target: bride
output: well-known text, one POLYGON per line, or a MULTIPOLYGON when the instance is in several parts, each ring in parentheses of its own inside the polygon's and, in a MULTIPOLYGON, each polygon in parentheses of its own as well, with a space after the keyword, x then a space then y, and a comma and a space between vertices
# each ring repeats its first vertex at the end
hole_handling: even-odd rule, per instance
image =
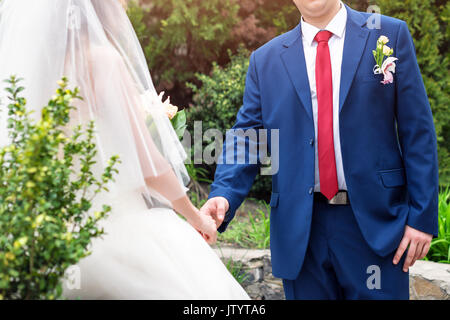
MULTIPOLYGON (((80 288, 65 286, 64 297, 73 299, 249 299, 247 295, 206 242, 214 243, 216 239, 216 225, 209 216, 203 215, 192 205, 186 194, 187 173, 183 165, 186 155, 165 113, 164 106, 154 88, 142 50, 129 20, 119 0, 3 0, 0 5, 0 80, 7 79, 13 74, 24 78, 25 96, 36 115, 56 89, 58 80, 67 75, 73 86, 79 87, 84 100, 75 103, 76 108, 71 116, 73 126, 94 120, 96 125, 96 140, 99 151, 95 171, 101 172, 110 156, 119 154, 121 161, 116 181, 109 186, 109 192, 94 200, 94 207, 108 204, 114 209, 103 223, 105 235, 92 243, 91 254, 79 263, 80 288), (187 222, 178 217, 175 211, 184 216, 187 222)), ((0 146, 8 144, 6 117, 0 116, 0 146)))

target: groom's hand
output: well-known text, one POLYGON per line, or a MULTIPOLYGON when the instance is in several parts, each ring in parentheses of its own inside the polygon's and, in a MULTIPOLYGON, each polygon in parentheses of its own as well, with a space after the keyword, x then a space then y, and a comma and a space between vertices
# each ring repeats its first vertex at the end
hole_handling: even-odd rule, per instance
POLYGON ((393 262, 396 266, 408 247, 409 247, 406 259, 403 267, 403 271, 407 272, 410 266, 413 266, 417 259, 423 259, 428 253, 433 236, 415 229, 409 226, 406 226, 404 236, 394 257, 393 262))
POLYGON ((210 199, 203 205, 203 207, 199 210, 204 214, 206 214, 210 216, 215 220, 217 228, 219 228, 222 224, 224 220, 226 212, 229 210, 229 203, 227 199, 223 197, 215 197, 210 199))

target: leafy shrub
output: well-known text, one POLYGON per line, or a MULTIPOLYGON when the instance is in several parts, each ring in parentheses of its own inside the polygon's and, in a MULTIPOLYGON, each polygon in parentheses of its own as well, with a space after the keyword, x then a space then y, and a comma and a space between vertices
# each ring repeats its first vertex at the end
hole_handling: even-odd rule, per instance
POLYGON ((211 0, 207 1, 197 0, 153 0, 149 1, 140 1, 140 5, 132 2, 128 11, 131 20, 135 28, 139 30, 138 34, 158 91, 166 91, 177 105, 183 105, 188 94, 186 90, 185 83, 193 78, 195 72, 209 72, 212 61, 218 60, 224 47, 224 43, 231 37, 232 29, 237 22, 237 14, 239 9, 238 0, 211 0), (142 32, 145 24, 146 31, 142 32))
POLYGON ((229 51, 231 62, 224 68, 220 67, 217 63, 213 63, 213 69, 210 75, 196 73, 196 79, 202 83, 201 87, 191 83, 186 84, 194 92, 193 104, 188 110, 189 127, 193 130, 193 121, 203 121, 203 131, 212 128, 221 130, 224 133, 233 126, 236 119, 236 115, 242 104, 247 70, 249 65, 249 52, 242 47, 236 56, 231 56, 231 51, 229 51))
MULTIPOLYGON (((197 74, 196 77, 202 84, 201 88, 191 82, 187 85, 194 92, 193 103, 188 110, 188 128, 192 130, 194 121, 202 121, 204 131, 211 128, 220 130, 223 134, 235 124, 237 112, 242 105, 246 75, 249 64, 249 53, 246 49, 241 47, 236 55, 231 55, 231 51, 229 51, 231 62, 224 68, 220 67, 217 63, 213 63, 213 69, 211 75, 197 74)), ((271 178, 268 176, 258 176, 256 179, 251 191, 250 196, 255 196, 259 198, 267 199, 271 189, 271 178)), ((211 179, 214 171, 213 167, 209 167, 211 179)))
MULTIPOLYGON (((260 0, 259 5, 255 8, 254 13, 261 28, 267 29, 274 28, 276 33, 271 38, 274 36, 279 35, 295 27, 300 21, 300 14, 296 6, 294 5, 292 0, 260 0)), ((271 39, 261 39, 263 43, 271 39)), ((253 2, 255 0, 247 0, 253 2)))
POLYGON ((147 17, 149 10, 148 8, 141 7, 137 1, 133 0, 127 5, 127 13, 130 20, 132 24, 138 38, 141 44, 147 43, 149 37, 148 30, 145 20, 147 17))
POLYGON ((208 1, 194 0, 183 1, 177 0, 133 0, 129 5, 128 14, 135 28, 144 51, 158 91, 164 91, 171 96, 176 105, 187 106, 192 98, 191 93, 185 83, 195 81, 194 73, 210 74, 213 61, 224 67, 229 61, 228 49, 236 53, 240 45, 244 45, 248 50, 254 50, 272 38, 294 27, 299 21, 300 15, 291 0, 212 0, 208 1))
POLYGON ((91 202, 96 195, 105 189, 117 171, 114 167, 118 161, 118 157, 112 157, 99 180, 94 176, 91 170, 96 152, 94 141, 94 124, 90 123, 85 130, 79 125, 68 138, 64 132, 64 127, 69 121, 69 113, 72 109, 71 100, 79 98, 77 89, 72 91, 67 88, 67 81, 63 79, 56 94, 43 109, 39 121, 31 121, 30 112, 26 110, 26 100, 18 95, 24 88, 18 86, 19 79, 12 77, 8 82, 11 102, 8 106, 8 127, 11 144, 0 150, 0 299, 56 299, 61 296, 62 289, 61 280, 66 269, 88 255, 87 249, 92 239, 100 236, 103 232, 98 226, 98 222, 110 212, 110 207, 105 205, 101 211, 90 214, 91 202))
POLYGON ((427 259, 432 261, 439 262, 450 263, 450 189, 448 188, 439 194, 439 237, 432 240, 430 250, 427 256, 427 259))
POLYGON ((448 22, 450 15, 450 2, 439 0, 380 0, 376 2, 380 7, 383 14, 389 15, 406 21, 413 36, 417 55, 418 62, 420 66, 434 116, 435 123, 438 139, 438 146, 440 169, 440 180, 441 184, 446 185, 450 184, 450 89, 448 70, 449 70, 449 49, 448 45, 450 33, 448 28, 448 22))

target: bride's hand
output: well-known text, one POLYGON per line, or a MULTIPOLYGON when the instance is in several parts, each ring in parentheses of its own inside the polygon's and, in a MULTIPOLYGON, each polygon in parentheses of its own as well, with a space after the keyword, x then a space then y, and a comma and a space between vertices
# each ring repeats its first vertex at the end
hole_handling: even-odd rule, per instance
POLYGON ((215 221, 209 216, 201 213, 198 210, 196 217, 194 221, 188 221, 202 236, 206 241, 207 243, 211 245, 217 242, 217 230, 215 221))
MULTIPOLYGON (((175 211, 183 215, 187 220, 202 236, 208 244, 214 244, 217 239, 217 230, 215 221, 209 215, 203 214, 195 207, 186 195, 181 198, 172 202, 172 206, 175 211)), ((173 176, 173 181, 176 181, 171 185, 179 184, 179 183, 174 173, 173 176)))

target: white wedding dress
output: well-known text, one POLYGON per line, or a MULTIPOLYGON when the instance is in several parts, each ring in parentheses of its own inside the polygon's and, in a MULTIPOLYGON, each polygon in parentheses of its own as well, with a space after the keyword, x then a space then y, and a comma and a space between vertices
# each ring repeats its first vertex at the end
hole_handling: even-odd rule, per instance
POLYGON ((116 212, 103 223, 107 234, 104 238, 95 240, 92 247, 92 255, 82 260, 80 264, 80 289, 67 290, 70 285, 65 286, 64 296, 70 299, 192 299, 210 300, 248 299, 248 295, 227 270, 216 254, 198 233, 188 223, 181 219, 171 209, 157 208, 147 209, 139 195, 135 194, 113 203, 116 212))
MULTIPOLYGON (((197 231, 170 209, 170 203, 185 195, 187 174, 183 162, 186 155, 163 109, 152 82, 142 50, 130 22, 118 0, 3 0, 0 4, 0 78, 5 79, 14 74, 24 78, 25 95, 29 106, 38 114, 56 88, 56 81, 67 75, 71 87, 78 86, 83 100, 74 102, 77 109, 73 111, 71 119, 73 126, 95 120, 98 154, 94 172, 101 175, 111 155, 120 155, 119 175, 108 187, 110 191, 95 198, 93 211, 105 204, 112 206, 112 213, 101 223, 106 234, 94 240, 90 248, 91 254, 79 262, 78 285, 65 281, 63 296, 72 299, 248 299, 248 295, 228 271, 217 255, 197 231), (158 192, 151 189, 147 183, 149 179, 159 179, 158 192)), ((6 145, 9 141, 6 128, 6 116, 0 117, 0 145, 6 145)), ((0 84, 0 92, 3 99, 5 84, 0 84)))

